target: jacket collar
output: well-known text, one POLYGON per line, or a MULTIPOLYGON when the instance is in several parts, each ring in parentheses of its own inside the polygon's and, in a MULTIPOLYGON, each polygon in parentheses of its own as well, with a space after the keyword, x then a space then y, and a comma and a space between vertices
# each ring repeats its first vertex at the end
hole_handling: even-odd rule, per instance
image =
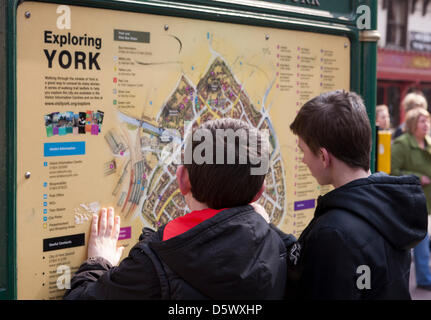
MULTIPOLYGON (((416 148, 420 149, 417 141, 413 135, 409 133, 405 133, 407 139, 409 143, 412 148, 416 148)), ((431 154, 431 137, 427 135, 425 138, 426 145, 425 146, 425 151, 426 151, 431 154)))

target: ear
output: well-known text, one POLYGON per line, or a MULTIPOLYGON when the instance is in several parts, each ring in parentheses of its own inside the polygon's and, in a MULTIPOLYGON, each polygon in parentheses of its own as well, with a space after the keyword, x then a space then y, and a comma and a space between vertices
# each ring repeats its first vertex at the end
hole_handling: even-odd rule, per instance
POLYGON ((320 147, 320 158, 322 162, 324 168, 326 168, 330 166, 331 162, 331 155, 327 150, 327 149, 322 147, 321 149, 320 147))
POLYGON ((257 194, 256 194, 251 202, 254 202, 258 200, 261 196, 265 189, 265 180, 261 187, 257 194))
POLYGON ((186 168, 184 165, 179 165, 176 171, 176 176, 180 191, 183 195, 185 195, 191 191, 191 186, 187 169, 186 168))

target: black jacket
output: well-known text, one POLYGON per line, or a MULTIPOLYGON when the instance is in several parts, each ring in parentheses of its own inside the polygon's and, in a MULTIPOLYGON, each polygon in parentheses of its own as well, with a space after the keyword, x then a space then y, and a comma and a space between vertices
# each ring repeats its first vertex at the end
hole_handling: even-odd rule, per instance
POLYGON ((297 288, 296 298, 305 299, 410 299, 409 288, 409 277, 411 258, 409 249, 413 247, 427 234, 427 216, 426 201, 418 179, 413 176, 394 177, 378 173, 367 178, 355 180, 328 193, 318 199, 314 217, 297 241, 301 247, 301 253, 296 268, 291 274, 290 285, 294 284, 297 288))
POLYGON ((79 269, 71 281, 71 289, 66 292, 64 299, 274 299, 280 299, 284 297, 286 274, 286 247, 296 239, 285 235, 268 223, 249 206, 243 206, 222 211, 182 234, 162 242, 163 227, 156 232, 146 228, 138 243, 130 251, 129 256, 122 261, 118 267, 113 267, 105 260, 101 258, 87 260, 79 269))

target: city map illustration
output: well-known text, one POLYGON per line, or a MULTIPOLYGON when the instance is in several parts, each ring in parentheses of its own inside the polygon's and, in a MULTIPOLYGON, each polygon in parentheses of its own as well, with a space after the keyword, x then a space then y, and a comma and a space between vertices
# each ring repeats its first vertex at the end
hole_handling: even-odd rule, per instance
POLYGON ((185 131, 208 120, 226 117, 240 119, 259 129, 269 129, 271 152, 269 172, 266 177, 266 189, 258 202, 264 206, 274 224, 279 223, 285 210, 285 198, 284 169, 277 137, 268 114, 263 105, 261 110, 257 110, 239 82, 232 73, 228 65, 221 57, 217 56, 210 65, 207 71, 197 84, 193 84, 184 73, 180 78, 177 85, 160 110, 155 120, 137 119, 118 111, 118 119, 127 125, 128 130, 122 133, 111 130, 106 134, 105 138, 115 156, 126 162, 112 194, 117 197, 117 204, 121 209, 121 214, 127 217, 131 215, 141 214, 145 221, 155 228, 189 211, 177 185, 175 173, 177 168, 174 162, 175 153, 181 152, 185 131), (172 148, 172 142, 176 141, 177 148, 172 148))

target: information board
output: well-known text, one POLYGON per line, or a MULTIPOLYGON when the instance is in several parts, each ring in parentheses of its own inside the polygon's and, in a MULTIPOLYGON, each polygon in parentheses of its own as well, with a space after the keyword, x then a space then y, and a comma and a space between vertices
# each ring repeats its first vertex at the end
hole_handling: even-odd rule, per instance
POLYGON ((57 299, 63 296, 69 278, 86 258, 86 247, 92 214, 97 213, 102 206, 113 206, 122 219, 119 244, 126 246, 125 255, 137 241, 143 226, 155 228, 189 211, 176 184, 172 145, 181 145, 185 132, 194 124, 222 117, 240 118, 258 128, 270 130, 271 160, 266 180, 266 189, 259 201, 266 209, 273 223, 285 231, 298 236, 312 218, 318 196, 328 191, 330 187, 318 185, 305 165, 295 137, 290 131, 289 126, 303 103, 320 93, 337 89, 349 89, 350 69, 350 41, 345 37, 289 30, 75 6, 30 2, 19 4, 17 15, 17 182, 17 299, 57 299))

